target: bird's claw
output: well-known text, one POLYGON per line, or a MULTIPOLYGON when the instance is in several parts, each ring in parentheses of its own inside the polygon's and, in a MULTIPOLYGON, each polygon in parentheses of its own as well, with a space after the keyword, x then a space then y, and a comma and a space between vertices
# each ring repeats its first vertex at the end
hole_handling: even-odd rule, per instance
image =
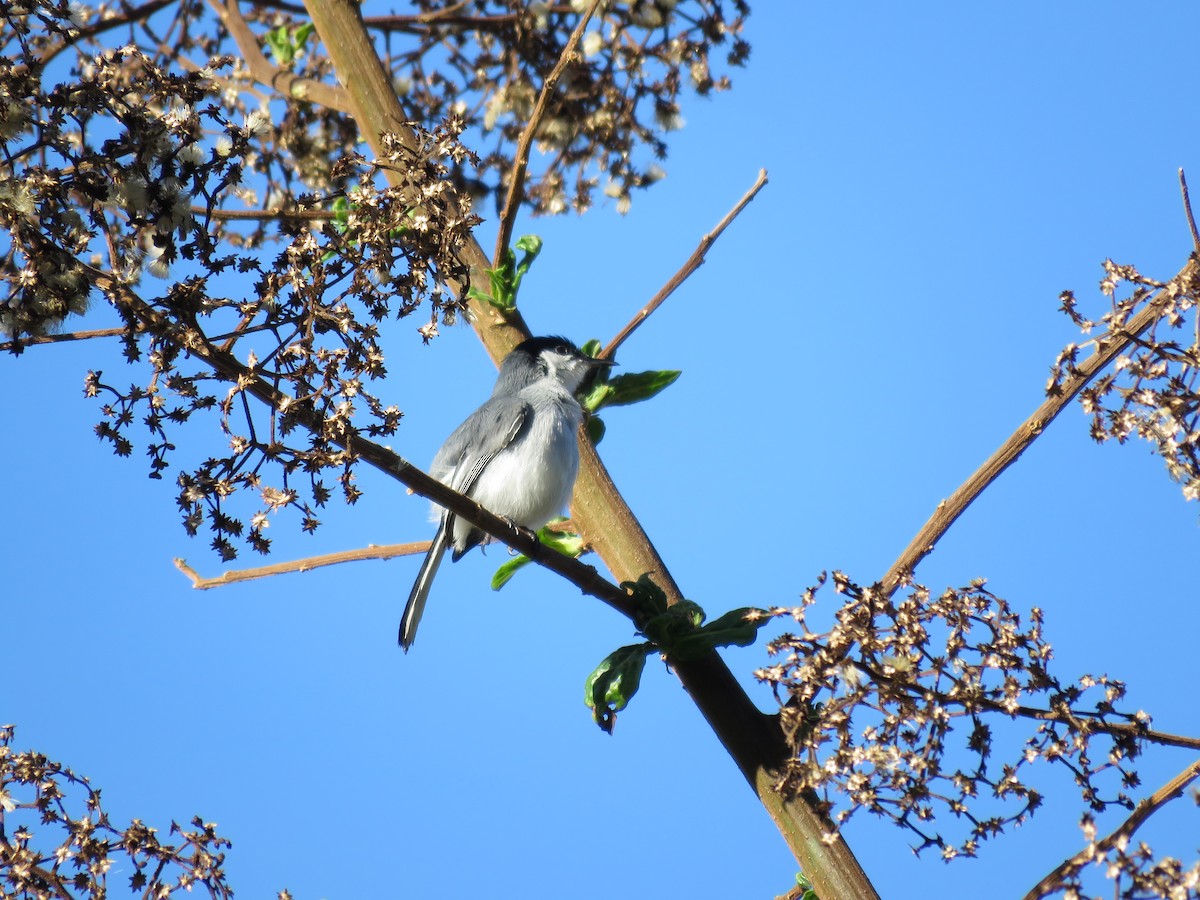
POLYGON ((525 536, 537 541, 537 533, 529 528, 505 517, 505 520, 514 533, 525 536))

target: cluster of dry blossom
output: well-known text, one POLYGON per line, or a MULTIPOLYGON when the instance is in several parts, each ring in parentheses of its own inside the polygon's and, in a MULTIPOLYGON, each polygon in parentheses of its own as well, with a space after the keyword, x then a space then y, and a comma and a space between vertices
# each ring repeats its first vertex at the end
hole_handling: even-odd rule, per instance
POLYGON ((816 633, 807 626, 826 576, 804 594, 801 607, 772 611, 795 620, 798 628, 770 642, 768 652, 780 660, 755 674, 775 691, 792 752, 781 776, 790 790, 812 792, 838 827, 861 809, 887 819, 915 835, 914 851, 935 847, 944 859, 976 855, 982 843, 1029 819, 1047 796, 1035 785, 1038 763, 1067 771, 1084 807, 1085 849, 1045 878, 1029 896, 1084 897, 1084 879, 1100 862, 1122 897, 1198 897, 1200 862, 1189 867, 1173 857, 1158 858, 1148 845, 1130 839, 1146 818, 1200 776, 1200 764, 1192 764, 1173 786, 1137 803, 1130 792, 1141 784, 1135 763, 1148 743, 1200 749, 1200 740, 1155 732, 1145 711, 1120 709, 1126 686, 1107 677, 1086 675, 1069 684, 1051 673, 1052 650, 1043 633, 1043 613, 1034 607, 1025 625, 1008 603, 978 582, 934 596, 923 586, 911 584, 898 600, 880 586, 863 587, 834 572, 833 587, 844 600, 830 629, 816 633), (1132 811, 1113 835, 1097 838, 1094 816, 1111 808, 1132 811))
MULTIPOLYGON (((574 5, 420 2, 418 14, 374 19, 411 119, 373 161, 358 155, 360 135, 326 56, 310 46, 303 11, 285 4, 224 5, 199 2, 82 5, 61 0, 0 1, 0 328, 15 353, 95 303, 108 302, 124 322, 124 357, 146 373, 130 383, 98 365, 87 377, 86 392, 104 402, 97 434, 123 456, 143 444, 153 478, 174 471, 183 524, 192 535, 207 527, 214 550, 228 560, 243 546, 268 552, 264 527, 272 510, 294 508, 305 531, 319 526, 319 509, 337 489, 348 503, 357 500, 352 439, 393 435, 402 415, 396 398, 382 396, 386 359, 380 323, 424 309, 423 336, 462 314, 464 300, 447 287, 469 281, 461 250, 480 218, 471 211, 481 186, 500 194, 526 108, 521 97, 558 58, 578 16, 574 5), (182 427, 205 417, 218 426, 223 450, 187 453, 182 427), (316 433, 294 427, 297 410, 323 423, 316 433), (286 84, 286 101, 262 91, 263 82, 286 84), (487 151, 482 157, 463 146, 466 133, 487 151)), ((664 155, 664 119, 678 114, 677 95, 686 82, 701 94, 728 84, 710 73, 711 48, 726 43, 730 62, 741 63, 749 50, 739 36, 744 3, 656 0, 607 8, 594 22, 587 53, 570 67, 541 122, 545 132, 522 198, 541 212, 565 209, 564 179, 574 171, 573 207, 583 210, 601 176, 618 185, 617 196, 646 181, 646 158, 664 155)))
MULTIPOLYGON (((1150 744, 1200 750, 1200 738, 1155 732, 1145 711, 1120 709, 1126 686, 1103 675, 1064 682, 1050 672, 1052 650, 1044 635, 1042 610, 1031 608, 1026 625, 1008 603, 978 582, 934 596, 924 586, 906 582, 907 595, 897 601, 889 585, 860 586, 836 572, 832 584, 844 600, 830 629, 815 632, 808 627, 824 576, 797 608, 772 611, 779 617, 791 616, 800 627, 770 643, 769 652, 781 660, 756 672, 776 692, 791 751, 782 779, 791 790, 813 792, 837 826, 862 809, 913 832, 917 852, 934 846, 945 859, 975 855, 983 842, 1032 816, 1048 795, 1036 773, 1038 763, 1066 772, 1081 796, 1084 848, 1047 875, 1027 896, 1086 897, 1088 873, 1103 872, 1120 898, 1188 898, 1200 896, 1200 864, 1158 854, 1135 834, 1160 808, 1184 796, 1200 775, 1200 762, 1193 761, 1166 785, 1136 801, 1133 789, 1142 785, 1135 763, 1150 744), (1112 809, 1129 813, 1111 833, 1099 837, 1095 816, 1112 809)), ((1189 500, 1200 496, 1200 394, 1195 390, 1200 363, 1199 258, 1194 256, 1175 278, 1161 283, 1107 260, 1100 288, 1111 307, 1094 322, 1080 313, 1072 292, 1061 294, 1062 310, 1086 333, 1101 332, 1087 343, 1097 352, 1082 368, 1079 345, 1068 345, 1053 364, 1047 395, 1069 401, 1068 384, 1092 419, 1092 435, 1098 442, 1137 435, 1149 441, 1189 500), (1095 361, 1112 352, 1110 366, 1099 371, 1095 361)))
MULTIPOLYGON (((686 87, 703 96, 730 87, 729 77, 718 70, 722 65, 741 66, 749 57, 750 47, 740 34, 749 9, 745 0, 638 0, 602 4, 582 43, 583 58, 571 63, 534 136, 547 161, 527 176, 525 198, 538 213, 588 209, 598 188, 626 210, 633 191, 661 179, 668 147, 664 134, 683 126, 679 95, 686 87)), ((390 66, 398 73, 397 88, 406 106, 436 120, 454 112, 483 132, 480 167, 466 174, 474 191, 503 199, 511 164, 511 147, 517 143, 534 107, 542 75, 557 63, 579 14, 590 6, 590 0, 554 3, 482 0, 466 3, 418 0, 412 15, 367 18, 367 26, 387 31, 390 66)))
MULTIPOLYGON (((1170 282, 1159 282, 1141 275, 1134 267, 1106 260, 1100 290, 1110 303, 1108 310, 1094 321, 1080 314, 1075 296, 1070 290, 1060 295, 1062 309, 1087 336, 1100 329, 1100 333, 1082 346, 1108 341, 1125 332, 1131 319, 1150 303, 1157 307, 1157 314, 1146 331, 1131 336, 1132 345, 1114 361, 1109 371, 1097 378, 1080 393, 1080 403, 1092 417, 1091 434, 1098 443, 1113 439, 1122 442, 1135 435, 1147 441, 1163 460, 1170 476, 1181 484, 1186 500, 1200 499, 1200 393, 1197 382, 1200 377, 1200 318, 1196 314, 1197 299, 1200 295, 1200 279, 1191 266, 1170 282)), ((1076 371, 1081 345, 1072 344, 1066 347, 1054 364, 1047 391, 1054 392, 1076 371)))
POLYGON ((796 789, 824 791, 837 786, 852 804, 834 815, 840 824, 860 808, 891 819, 918 835, 920 848, 936 846, 944 856, 975 855, 980 843, 1029 816, 1042 802, 1042 794, 1022 780, 1025 769, 1040 758, 1070 768, 1088 805, 1100 811, 1111 804, 1131 805, 1125 788, 1137 781, 1130 764, 1139 754, 1139 740, 1150 725, 1145 713, 1117 711, 1125 686, 1104 678, 1084 678, 1077 684, 1064 684, 1049 673, 1051 650, 1043 636, 1041 611, 1033 609, 1027 627, 1005 601, 989 592, 981 582, 935 596, 917 584, 899 601, 878 587, 859 587, 835 572, 832 585, 845 600, 828 632, 810 632, 806 620, 825 578, 803 595, 803 605, 788 612, 802 629, 771 641, 768 652, 782 660, 755 673, 781 698, 783 722, 796 750, 784 776, 796 789), (1001 753, 992 720, 997 716, 1036 720, 1035 733, 1009 754, 1001 753), (964 822, 965 834, 955 839, 929 829, 964 822), (1097 738, 1107 744, 1101 751, 1091 746, 1097 738))
POLYGON ((115 826, 101 805, 100 792, 63 765, 35 752, 13 749, 14 728, 0 726, 0 888, 5 896, 47 900, 76 896, 102 898, 117 890, 115 876, 128 883, 128 889, 145 897, 193 896, 204 890, 212 898, 228 899, 234 897, 224 878, 224 852, 230 844, 216 833, 215 826, 194 818, 189 828, 171 823, 171 842, 163 842, 156 830, 136 820, 124 827, 115 826))
MULTIPOLYGON (((86 378, 86 392, 102 401, 98 435, 124 456, 142 442, 154 478, 173 472, 183 524, 192 535, 207 527, 215 551, 230 559, 242 544, 265 554, 267 514, 292 507, 308 531, 336 488, 348 503, 357 500, 354 441, 394 434, 402 412, 384 393, 383 322, 423 310, 431 325, 463 315, 463 301, 446 287, 470 281, 461 253, 486 204, 504 200, 515 152, 546 72, 556 66, 585 2, 416 0, 411 15, 368 17, 411 120, 378 159, 366 159, 328 58, 309 44, 303 8, 284 2, 151 1, 86 7, 63 0, 0 0, 0 330, 17 353, 94 304, 108 303, 119 317, 125 360, 141 365, 130 383, 97 366, 86 378), (221 449, 203 451, 198 421, 214 423, 221 449), (263 84, 285 84, 287 100, 269 94, 263 84), (249 512, 234 511, 234 498, 251 498, 249 512)), ((769 645, 777 661, 757 674, 777 691, 793 754, 782 776, 791 790, 817 792, 839 825, 860 808, 892 820, 947 857, 975 854, 981 843, 1035 813, 1045 796, 1029 776, 1040 762, 1069 772, 1085 808, 1085 851, 1055 872, 1043 891, 1081 897, 1083 869, 1101 860, 1126 897, 1196 897, 1198 871, 1136 842, 1135 762, 1148 742, 1200 747, 1200 741, 1158 734, 1143 711, 1120 709, 1125 686, 1105 677, 1059 680, 1036 608, 1025 621, 980 582, 935 595, 915 584, 902 596, 833 576, 844 602, 828 631, 808 630, 816 587, 791 614, 799 627, 769 645), (1098 838, 1090 815, 1114 806, 1133 811, 1124 830, 1098 838), (837 789, 850 801, 839 810, 831 798, 837 789)), ((533 135, 540 150, 519 198, 537 213, 588 209, 599 189, 626 209, 633 190, 661 178, 666 134, 681 124, 679 92, 723 90, 729 79, 713 68, 744 63, 750 49, 739 34, 749 7, 743 0, 635 0, 602 5, 533 135)), ((11 751, 11 729, 0 729, 0 873, 28 896, 102 895, 111 854, 131 854, 136 888, 175 890, 201 886, 224 898, 220 837, 198 821, 167 846, 142 824, 113 828, 86 782, 36 754, 11 751), (38 850, 24 810, 66 831, 60 846, 38 850), (85 813, 67 813, 69 789, 85 793, 85 813)), ((1097 323, 1082 317, 1068 292, 1062 306, 1078 325, 1112 340, 1147 303, 1161 314, 1112 368, 1080 393, 1098 441, 1138 435, 1152 442, 1189 498, 1200 497, 1200 397, 1195 390, 1200 348, 1195 281, 1156 282, 1109 262, 1102 287, 1112 307, 1097 323)), ((1054 365, 1051 394, 1076 373, 1080 347, 1071 345, 1054 365)))

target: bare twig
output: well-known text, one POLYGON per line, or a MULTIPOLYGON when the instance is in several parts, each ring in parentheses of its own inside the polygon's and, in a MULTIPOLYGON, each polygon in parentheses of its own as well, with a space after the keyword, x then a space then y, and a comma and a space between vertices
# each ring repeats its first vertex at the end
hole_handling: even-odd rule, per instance
POLYGON ((388 559, 425 552, 430 546, 429 540, 401 544, 385 545, 372 545, 354 550, 326 554, 259 567, 239 570, 230 570, 211 578, 202 576, 193 569, 181 558, 174 559, 175 566, 192 581, 193 588, 203 590, 284 574, 304 572, 331 565, 371 559, 388 559))
POLYGON ((1099 841, 1090 844, 1082 851, 1059 865, 1024 896, 1026 900, 1035 900, 1057 890, 1067 878, 1072 877, 1089 864, 1103 859, 1110 850, 1125 843, 1151 815, 1167 803, 1181 796, 1188 785, 1200 776, 1200 760, 1196 760, 1153 794, 1139 802, 1129 817, 1111 833, 1099 841))
POLYGON ((519 20, 520 14, 514 13, 491 15, 455 15, 455 11, 467 5, 461 2, 453 8, 415 15, 385 15, 364 17, 364 24, 368 27, 388 31, 397 31, 415 34, 423 34, 428 32, 431 26, 462 28, 477 30, 497 30, 503 27, 509 27, 519 20))
POLYGON ((523 195, 524 184, 532 142, 560 78, 568 65, 574 60, 577 47, 592 16, 604 0, 592 0, 567 42, 554 68, 545 80, 529 121, 522 133, 516 149, 507 197, 499 220, 499 228, 492 265, 499 268, 510 242, 518 207, 523 195))
POLYGON ((24 336, 18 339, 0 344, 0 352, 23 348, 28 345, 76 341, 97 338, 119 336, 127 333, 124 327, 103 329, 36 336, 24 336))
MULTIPOLYGON (((204 577, 190 567, 184 559, 176 557, 173 561, 176 567, 192 581, 193 589, 205 590, 236 583, 287 574, 301 573, 322 567, 344 563, 378 559, 384 560, 427 552, 431 541, 417 541, 400 544, 372 545, 354 550, 318 555, 276 564, 240 570, 229 570, 216 577, 204 577)), ((557 533, 571 533, 574 523, 569 519, 547 524, 548 529, 557 533)))
POLYGON ((277 220, 331 220, 337 215, 334 211, 313 209, 231 210, 215 208, 210 211, 207 207, 192 205, 191 212, 197 216, 205 216, 218 220, 272 221, 277 220))
MULTIPOLYGON (((386 560, 402 556, 419 554, 428 551, 431 541, 417 541, 399 544, 372 545, 354 550, 318 555, 280 563, 240 570, 229 570, 216 577, 206 577, 199 574, 181 558, 173 559, 175 566, 192 581, 193 589, 206 590, 231 584, 286 574, 301 573, 322 567, 344 563, 379 559, 386 560)), ((547 524, 548 529, 557 533, 572 533, 573 522, 569 519, 547 524)))
POLYGON ((1178 174, 1185 212, 1193 242, 1195 252, 1200 253, 1200 232, 1198 232, 1196 223, 1193 215, 1188 188, 1183 168, 1179 168, 1178 174))
POLYGON ((664 286, 603 349, 599 356, 603 359, 611 359, 621 344, 700 266, 704 263, 707 252, 728 226, 768 182, 766 169, 761 169, 754 184, 716 226, 702 238, 699 244, 685 263, 664 286))
POLYGON ((917 566, 933 549, 937 542, 975 499, 1028 448, 1091 380, 1123 352, 1137 337, 1159 318, 1161 301, 1168 297, 1172 285, 1191 282, 1200 276, 1200 260, 1192 258, 1170 283, 1119 331, 1101 338, 1095 353, 1074 372, 949 498, 941 502, 933 514, 880 581, 888 597, 908 580, 917 566))

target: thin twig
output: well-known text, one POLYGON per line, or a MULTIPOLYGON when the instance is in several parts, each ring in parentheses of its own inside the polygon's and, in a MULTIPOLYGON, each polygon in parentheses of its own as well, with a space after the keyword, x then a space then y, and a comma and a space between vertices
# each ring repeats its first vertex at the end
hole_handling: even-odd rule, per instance
POLYGON ((699 267, 704 263, 707 252, 723 232, 768 182, 767 171, 761 168, 757 178, 752 186, 716 226, 702 238, 697 247, 685 263, 666 284, 603 349, 598 357, 602 359, 611 359, 621 344, 699 267))
POLYGON ((329 210, 278 209, 268 210, 230 210, 215 208, 210 211, 207 207, 192 205, 190 211, 196 216, 206 216, 218 220, 248 220, 252 221, 299 220, 330 220, 336 217, 337 213, 329 210))
POLYGON ((511 26, 522 17, 517 13, 490 15, 455 15, 456 10, 465 7, 466 3, 460 3, 454 8, 416 15, 386 15, 363 17, 364 25, 386 31, 399 31, 416 34, 424 34, 430 31, 432 26, 479 30, 497 30, 502 27, 511 26))
POLYGON ((181 558, 174 559, 175 566, 192 581, 193 589, 205 590, 230 584, 285 574, 304 572, 331 565, 371 559, 388 559, 426 552, 431 544, 428 540, 401 544, 385 545, 372 545, 354 550, 326 554, 259 567, 227 571, 218 576, 209 578, 200 575, 181 558))
POLYGON ((1200 759, 1192 763, 1152 795, 1140 801, 1127 819, 1111 833, 1099 841, 1090 844, 1084 849, 1058 866, 1025 895, 1025 900, 1036 900, 1061 888, 1065 879, 1075 875, 1090 863, 1100 861, 1115 847, 1126 842, 1150 816, 1167 803, 1181 796, 1188 785, 1200 776, 1200 759))
POLYGON ((523 196, 525 176, 527 170, 532 142, 560 78, 566 68, 574 59, 576 50, 588 23, 596 10, 604 0, 592 0, 567 42, 554 68, 545 80, 529 121, 522 133, 517 146, 507 197, 499 221, 499 230, 492 264, 497 268, 501 265, 512 235, 518 206, 523 196))
POLYGON ((1200 254, 1200 232, 1198 232, 1191 205, 1189 193, 1184 171, 1182 167, 1178 171, 1178 175, 1181 189, 1183 202, 1190 232, 1193 240, 1194 250, 1200 254))
MULTIPOLYGON (((176 557, 173 561, 176 567, 192 581, 193 589, 206 590, 230 584, 287 574, 300 573, 327 566, 344 563, 378 559, 386 560, 401 556, 412 555, 427 552, 431 541, 418 541, 400 544, 372 545, 354 550, 318 555, 276 564, 240 570, 229 570, 216 577, 204 577, 190 567, 184 559, 176 557)), ((557 533, 572 533, 573 523, 569 518, 558 522, 550 523, 547 528, 557 533)))
POLYGON ((0 344, 0 352, 23 348, 30 345, 85 340, 95 338, 119 336, 125 334, 127 329, 123 327, 103 329, 36 336, 25 336, 18 339, 0 344))
MULTIPOLYGON (((1105 734, 1110 736, 1127 735, 1154 744, 1200 750, 1200 738, 1158 731, 1146 728, 1137 722, 1113 722, 1069 712, 1065 713, 1056 708, 1046 709, 1022 705, 1012 706, 983 697, 973 696, 971 702, 982 709, 1012 717, 1017 716, 1030 719, 1072 725, 1070 719, 1075 717, 1086 724, 1073 724, 1076 730, 1086 729, 1088 733, 1105 734)), ((890 686, 893 690, 902 691, 907 687, 902 680, 860 663, 860 667, 866 672, 872 681, 890 686)), ((949 707, 959 702, 951 696, 938 694, 944 704, 949 707)))
POLYGON ((911 577, 916 567, 934 548, 937 542, 977 497, 1030 446, 1091 380, 1121 354, 1144 331, 1159 318, 1161 302, 1170 298, 1170 286, 1194 282, 1200 275, 1200 259, 1192 259, 1145 307, 1119 330, 1100 339, 1092 356, 1075 370, 993 454, 947 499, 943 501, 884 576, 880 583, 889 597, 911 577))

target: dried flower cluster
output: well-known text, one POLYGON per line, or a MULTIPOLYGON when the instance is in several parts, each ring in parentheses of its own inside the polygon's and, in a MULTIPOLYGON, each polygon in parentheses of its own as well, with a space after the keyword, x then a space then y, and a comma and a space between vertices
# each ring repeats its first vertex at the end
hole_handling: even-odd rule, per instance
MULTIPOLYGON (((1200 324, 1195 312, 1200 285, 1191 266, 1182 277, 1165 284, 1141 276, 1132 266, 1118 265, 1107 259, 1100 291, 1110 300, 1110 309, 1096 322, 1080 314, 1072 291, 1061 294, 1062 309, 1087 335, 1100 328, 1103 332, 1088 343, 1101 343, 1125 334, 1130 319, 1148 304, 1154 304, 1160 313, 1148 330, 1134 337, 1130 350, 1117 358, 1109 370, 1080 393, 1080 403, 1092 417, 1091 434, 1098 443, 1113 439, 1123 443, 1133 434, 1149 442, 1164 462, 1171 477, 1181 484, 1186 499, 1200 499, 1200 324)), ((1075 373, 1080 347, 1073 344, 1065 348, 1053 366, 1048 392, 1058 391, 1064 380, 1075 373)))
MULTIPOLYGON (((390 64, 414 121, 387 138, 380 160, 364 160, 342 90, 298 10, 279 6, 201 3, 84 6, 62 0, 0 1, 0 330, 15 353, 103 298, 125 323, 124 357, 149 364, 148 374, 127 385, 98 367, 87 377, 86 392, 105 401, 97 433, 121 455, 134 453, 137 429, 145 426, 151 477, 175 470, 184 525, 193 534, 207 526, 223 559, 237 555, 239 542, 266 553, 268 513, 290 506, 311 531, 336 479, 347 502, 356 501, 354 438, 393 435, 401 417, 399 406, 379 395, 386 370, 379 323, 427 308, 426 340, 464 308, 445 286, 468 282, 461 251, 477 222, 468 187, 502 191, 527 108, 523 98, 557 61, 581 5, 421 2, 418 15, 372 20, 390 48, 390 64), (201 412, 219 422, 227 448, 184 460, 182 432, 201 412), (459 142, 465 129, 491 145, 483 162, 459 142), (258 502, 234 515, 230 498, 247 489, 258 502)), ((738 36, 746 10, 743 2, 641 0, 605 10, 541 122, 547 156, 533 175, 527 200, 545 212, 563 208, 566 172, 575 172, 574 206, 584 209, 602 167, 622 197, 648 179, 633 151, 643 141, 661 156, 666 146, 653 134, 678 118, 677 96, 685 68, 701 94, 727 85, 709 70, 710 47, 728 42, 730 62, 741 63, 749 50, 738 36)))
POLYGON ((123 829, 113 824, 101 806, 100 793, 69 769, 35 752, 18 752, 12 748, 13 727, 0 726, 0 891, 4 896, 46 900, 74 897, 103 898, 120 890, 108 880, 111 874, 128 881, 128 889, 145 897, 193 896, 205 892, 212 898, 233 898, 233 891, 225 884, 224 854, 230 843, 215 832, 215 825, 193 818, 190 829, 171 823, 172 843, 161 842, 157 830, 135 820, 123 829))
POLYGON ((394 434, 401 413, 368 389, 386 373, 377 324, 392 311, 403 316, 429 300, 446 315, 458 308, 438 284, 467 274, 457 254, 477 220, 447 177, 448 167, 470 161, 453 123, 422 135, 418 147, 391 141, 387 157, 373 166, 347 150, 327 174, 329 193, 270 200, 269 207, 293 214, 276 220, 272 252, 268 252, 262 223, 235 233, 236 219, 222 219, 225 204, 248 201, 247 168, 267 174, 278 135, 265 112, 253 112, 236 121, 215 102, 229 59, 177 76, 131 45, 78 60, 67 79, 48 89, 28 32, 30 15, 39 15, 48 34, 71 33, 71 23, 52 18, 64 11, 48 6, 18 17, 9 7, 8 32, 24 54, 22 63, 0 68, 0 96, 27 95, 26 116, 4 134, 0 219, 9 238, 0 275, 7 290, 0 300, 0 323, 13 335, 42 334, 96 293, 106 298, 126 321, 125 356, 150 363, 147 382, 116 386, 97 371, 87 376, 86 393, 107 398, 98 432, 122 456, 133 451, 132 428, 147 427, 152 477, 171 467, 177 430, 201 411, 217 415, 228 448, 181 472, 179 502, 189 533, 208 523, 214 548, 226 559, 236 555, 236 538, 265 553, 267 513, 288 505, 300 509, 305 530, 317 527, 316 511, 330 496, 321 474, 333 469, 348 502, 357 498, 346 440, 360 432, 375 436, 394 434), (245 487, 261 498, 248 526, 224 509, 228 498, 245 487), (323 428, 295 439, 289 407, 298 405, 319 415, 323 428), (154 297, 155 282, 182 261, 187 275, 154 297), (269 384, 274 394, 266 407, 246 395, 254 380, 269 384), (387 165, 394 186, 376 188, 377 165, 387 165), (302 213, 313 208, 330 214, 306 221, 302 213))
POLYGON ((1187 866, 1175 857, 1157 857, 1152 847, 1143 841, 1133 841, 1133 833, 1141 822, 1135 819, 1114 833, 1100 838, 1093 817, 1085 813, 1081 825, 1086 844, 1084 850, 1059 867, 1030 893, 1037 897, 1063 896, 1067 900, 1102 900, 1101 896, 1087 893, 1083 881, 1088 870, 1102 869, 1106 878, 1112 881, 1112 894, 1124 900, 1192 900, 1200 896, 1200 862, 1187 866))
POLYGON ((1090 810, 1133 806, 1126 790, 1139 782, 1132 763, 1150 729, 1145 712, 1119 712, 1114 705, 1124 697, 1124 685, 1108 678, 1086 676, 1069 685, 1048 672, 1052 649, 1043 637, 1041 612, 1034 608, 1027 628, 1005 601, 986 590, 981 581, 934 597, 920 585, 896 603, 881 589, 859 587, 837 573, 833 583, 845 601, 828 633, 812 633, 805 623, 821 584, 805 593, 801 608, 776 612, 793 616, 802 629, 771 642, 769 652, 782 660, 755 673, 773 688, 781 703, 783 723, 794 752, 783 778, 791 789, 819 791, 832 811, 830 788, 843 792, 850 804, 834 814, 839 825, 860 808, 889 819, 918 836, 917 851, 935 845, 945 858, 975 854, 981 842, 1026 819, 1042 803, 1042 794, 1026 781, 1031 764, 1042 761, 1068 769, 1090 810), (1032 734, 1020 734, 1014 720, 1036 722, 1032 734), (943 836, 954 821, 964 823, 962 837, 943 836))
MULTIPOLYGON (((536 133, 536 146, 545 158, 532 164, 524 198, 541 214, 588 209, 597 187, 627 210, 633 190, 664 177, 657 161, 666 157, 667 144, 661 135, 684 125, 678 97, 686 86, 703 95, 729 88, 728 76, 713 71, 718 62, 740 67, 751 50, 740 34, 749 9, 745 0, 635 0, 603 3, 582 42, 583 55, 570 65, 536 133), (651 160, 638 151, 640 145, 650 149, 651 160)), ((554 3, 523 0, 417 0, 413 15, 367 18, 368 25, 388 33, 391 65, 409 114, 433 122, 451 113, 462 114, 470 128, 484 131, 479 172, 467 174, 477 192, 494 195, 499 206, 506 191, 512 151, 536 103, 542 77, 556 64, 576 22, 591 0, 554 3)))

